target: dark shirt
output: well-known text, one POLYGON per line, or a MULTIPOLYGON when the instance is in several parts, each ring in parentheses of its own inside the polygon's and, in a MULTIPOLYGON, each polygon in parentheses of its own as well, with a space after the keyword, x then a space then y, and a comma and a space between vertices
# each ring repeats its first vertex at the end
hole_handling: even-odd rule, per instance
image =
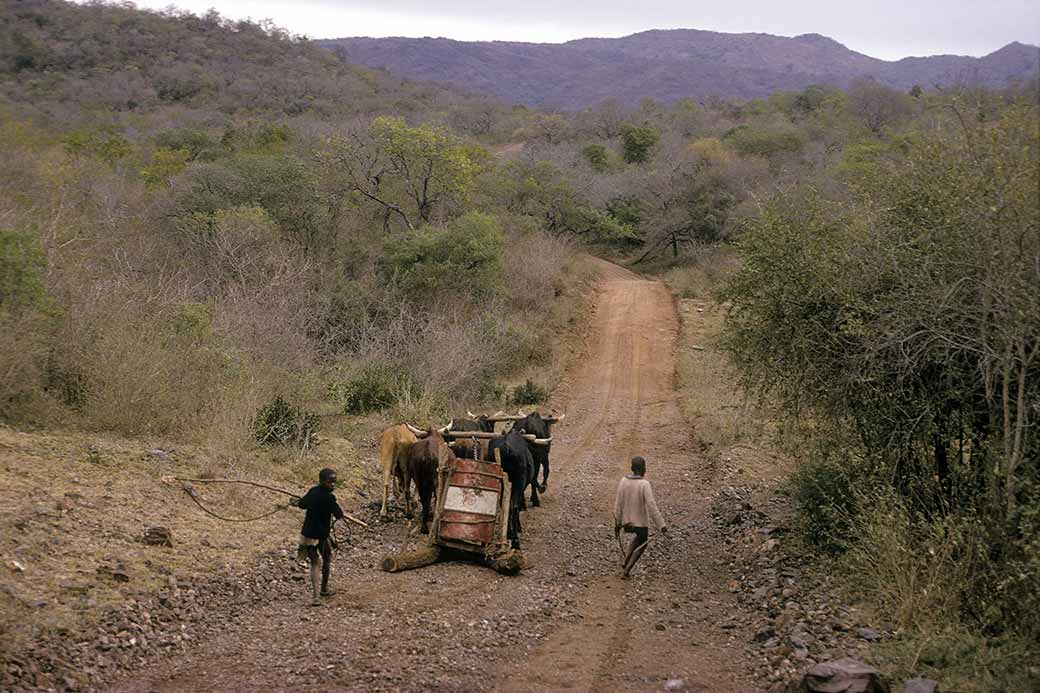
POLYGON ((329 536, 331 529, 331 516, 335 515, 336 519, 342 519, 345 515, 337 503, 334 493, 319 485, 311 488, 304 497, 299 500, 298 507, 306 510, 303 527, 301 533, 306 538, 324 540, 329 536))

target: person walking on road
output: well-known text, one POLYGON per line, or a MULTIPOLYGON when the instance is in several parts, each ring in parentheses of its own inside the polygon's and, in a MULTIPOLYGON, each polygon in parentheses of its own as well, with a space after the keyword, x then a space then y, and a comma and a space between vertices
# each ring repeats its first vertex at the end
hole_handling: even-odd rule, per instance
POLYGON ((326 468, 319 471, 319 484, 313 487, 301 498, 295 501, 296 506, 306 511, 298 548, 298 560, 309 559, 312 591, 311 606, 320 606, 319 596, 328 597, 335 593, 329 585, 333 544, 334 540, 331 536, 332 518, 343 519, 344 513, 338 504, 333 492, 337 481, 336 471, 326 468), (319 565, 320 567, 320 590, 319 587, 319 565))
POLYGON ((667 527, 655 501, 650 483, 645 477, 646 471, 646 462, 642 457, 636 456, 631 459, 631 473, 622 478, 618 487, 614 510, 615 536, 620 540, 620 531, 634 535, 624 552, 623 578, 628 578, 632 569, 644 552, 649 541, 649 528, 651 520, 661 533, 667 533, 667 527))

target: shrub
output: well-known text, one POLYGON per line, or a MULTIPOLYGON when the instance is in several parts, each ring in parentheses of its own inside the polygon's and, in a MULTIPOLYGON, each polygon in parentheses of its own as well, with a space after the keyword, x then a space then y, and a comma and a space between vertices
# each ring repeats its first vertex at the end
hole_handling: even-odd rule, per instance
POLYGON ((223 209, 235 207, 260 207, 273 220, 284 236, 295 241, 308 249, 315 249, 324 239, 330 227, 330 210, 314 192, 318 182, 316 172, 309 163, 297 157, 279 154, 274 155, 239 154, 232 158, 212 163, 199 163, 190 168, 186 180, 176 186, 177 195, 178 217, 181 222, 199 213, 214 214, 223 209))
POLYGON ((29 233, 0 229, 0 417, 10 418, 24 401, 38 391, 47 354, 47 341, 53 321, 49 315, 47 295, 43 277, 45 257, 36 237, 29 233))
POLYGON ((385 247, 386 260, 382 270, 387 281, 400 283, 409 295, 420 301, 427 301, 448 290, 475 298, 491 296, 500 290, 502 279, 502 256, 504 241, 497 219, 487 214, 471 212, 455 220, 445 229, 426 227, 388 240, 385 247))
POLYGON ((380 361, 364 367, 351 379, 344 383, 331 385, 331 394, 337 401, 345 414, 364 414, 389 408, 405 397, 416 398, 418 389, 412 378, 405 373, 380 361))
POLYGON ((59 362, 54 370, 55 386, 73 401, 78 395, 77 384, 82 376, 81 411, 94 426, 128 435, 198 433, 220 405, 228 359, 218 338, 206 330, 209 318, 197 303, 174 307, 174 314, 165 322, 145 313, 108 315, 93 326, 90 342, 80 345, 82 353, 73 358, 71 363, 59 362))
POLYGON ((830 553, 840 553, 846 549, 852 534, 853 522, 856 515, 856 472, 840 460, 823 458, 806 461, 798 467, 789 482, 790 488, 798 510, 803 536, 814 546, 830 553))
POLYGON ((637 126, 630 124, 624 124, 621 129, 623 146, 623 158, 628 163, 642 163, 649 160, 653 147, 657 144, 660 138, 660 134, 655 128, 647 126, 637 126))
POLYGON ((722 142, 718 139, 713 137, 701 138, 694 141, 689 145, 689 151, 696 155, 699 159, 710 165, 719 165, 729 163, 733 158, 732 153, 726 149, 722 142))
POLYGON ((596 143, 588 145, 582 149, 582 154, 594 171, 601 173, 607 171, 611 166, 610 157, 610 153, 604 145, 596 143))
POLYGON ((183 171, 190 159, 190 153, 183 149, 176 149, 158 148, 153 153, 149 165, 141 170, 141 175, 146 184, 153 188, 167 183, 169 179, 183 171))
POLYGON ((20 312, 25 309, 41 306, 45 298, 45 289, 43 281, 43 274, 46 264, 43 252, 35 235, 19 231, 0 229, 0 312, 7 313, 20 312))
POLYGON ((110 127, 104 127, 93 130, 82 130, 70 132, 61 139, 67 153, 73 157, 97 157, 110 165, 129 155, 133 150, 131 144, 123 134, 110 127))
POLYGON ((1040 364, 1034 357, 1040 338, 1040 295, 1036 290, 1040 252, 1036 109, 1010 108, 997 123, 962 124, 963 132, 914 136, 904 157, 864 158, 851 199, 789 194, 766 207, 742 240, 744 262, 720 297, 730 304, 723 344, 743 373, 743 385, 775 407, 782 421, 796 426, 810 421, 814 438, 844 442, 849 453, 867 461, 862 467, 808 466, 797 483, 810 539, 833 547, 826 533, 850 535, 859 547, 890 545, 898 539, 908 547, 893 572, 946 570, 944 581, 966 618, 988 631, 1024 629, 1017 613, 1024 584, 1037 584, 1040 562, 1029 560, 1030 546, 1018 541, 1033 525, 1040 444, 1035 420, 1040 364), (867 498, 898 498, 905 518, 893 520, 904 534, 874 539, 847 533, 840 510, 849 485, 872 492, 867 498), (941 549, 963 574, 929 562, 941 549), (987 560, 975 560, 969 552, 985 544, 987 560))
POLYGON ((780 154, 792 154, 800 152, 804 144, 803 137, 798 131, 792 128, 786 129, 764 130, 744 125, 729 130, 722 139, 735 149, 741 156, 759 156, 767 159, 780 154))
POLYGON ((533 405, 545 402, 549 396, 549 392, 544 388, 535 383, 529 378, 525 383, 516 387, 513 392, 512 397, 512 403, 519 405, 533 405))
POLYGON ((260 445, 293 444, 302 448, 311 448, 316 446, 320 420, 317 415, 304 412, 288 404, 280 395, 269 404, 259 410, 254 420, 254 437, 260 445))
POLYGON ((157 135, 155 142, 159 148, 169 150, 181 150, 187 152, 189 161, 211 161, 221 157, 225 153, 220 144, 208 135, 205 131, 187 128, 178 128, 163 131, 157 135))

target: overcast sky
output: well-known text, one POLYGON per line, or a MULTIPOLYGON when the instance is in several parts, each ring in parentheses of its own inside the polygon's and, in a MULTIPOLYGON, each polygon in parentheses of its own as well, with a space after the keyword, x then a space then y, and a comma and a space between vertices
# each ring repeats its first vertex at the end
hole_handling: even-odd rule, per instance
MULTIPOLYGON (((857 51, 882 59, 948 53, 983 56, 1014 40, 1040 44, 1040 0, 861 0, 854 2, 823 0, 795 3, 774 0, 600 0, 583 4, 561 0, 272 0, 178 0, 172 5, 199 14, 211 8, 230 18, 270 19, 292 32, 318 38, 357 36, 440 36, 462 40, 498 40, 557 42, 589 36, 614 37, 649 29, 692 28, 728 32, 759 32, 790 36, 806 33, 822 33, 857 51)), ((138 0, 138 6, 158 9, 170 6, 170 0, 138 0)))

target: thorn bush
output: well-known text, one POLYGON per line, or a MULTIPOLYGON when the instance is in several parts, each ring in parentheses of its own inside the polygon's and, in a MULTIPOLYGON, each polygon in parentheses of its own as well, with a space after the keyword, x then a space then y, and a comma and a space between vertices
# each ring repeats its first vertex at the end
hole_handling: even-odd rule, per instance
POLYGON ((415 395, 418 389, 411 377, 407 374, 385 363, 374 363, 365 367, 346 383, 331 385, 333 396, 339 403, 345 415, 364 414, 387 409, 393 406, 406 395, 415 395))
POLYGON ((305 412, 292 406, 279 396, 269 404, 258 411, 254 420, 254 437, 260 445, 293 444, 305 448, 317 446, 317 432, 320 426, 320 418, 315 414, 305 412))
POLYGON ((549 395, 547 390, 528 379, 525 383, 516 387, 513 392, 512 399, 513 403, 517 405, 530 405, 539 404, 546 401, 549 395))

